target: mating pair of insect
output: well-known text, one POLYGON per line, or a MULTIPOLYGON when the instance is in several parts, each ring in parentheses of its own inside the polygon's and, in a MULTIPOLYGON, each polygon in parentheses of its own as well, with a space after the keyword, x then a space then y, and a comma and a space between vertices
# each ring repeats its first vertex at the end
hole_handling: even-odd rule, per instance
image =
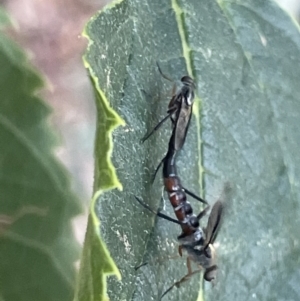
MULTIPOLYGON (((212 208, 206 228, 201 228, 199 222, 203 216, 207 213, 210 207, 207 202, 190 191, 183 186, 177 173, 176 164, 176 157, 178 153, 183 147, 190 123, 195 94, 195 84, 192 78, 188 76, 181 77, 181 87, 174 92, 168 107, 167 114, 155 127, 152 131, 143 138, 142 142, 148 139, 153 133, 157 131, 166 120, 171 119, 172 127, 172 132, 168 146, 168 150, 165 156, 159 164, 155 171, 154 178, 162 165, 163 167, 163 173, 164 186, 177 219, 175 219, 160 212, 154 210, 136 196, 135 198, 142 206, 156 215, 164 219, 177 224, 181 226, 182 233, 178 237, 179 245, 179 253, 181 257, 183 249, 188 254, 187 263, 188 273, 182 278, 167 289, 163 294, 161 298, 171 290, 174 286, 178 286, 183 282, 187 280, 193 275, 199 272, 201 268, 204 269, 204 280, 209 281, 215 280, 217 267, 215 263, 214 249, 213 244, 219 229, 223 208, 223 202, 217 201, 212 208), (193 209, 191 205, 187 200, 187 194, 206 205, 206 208, 197 215, 193 214, 193 209), (193 272, 191 266, 191 261, 195 262, 199 265, 199 269, 193 272)), ((163 74, 158 64, 157 64, 160 74, 166 79, 171 81, 168 77, 163 74)))

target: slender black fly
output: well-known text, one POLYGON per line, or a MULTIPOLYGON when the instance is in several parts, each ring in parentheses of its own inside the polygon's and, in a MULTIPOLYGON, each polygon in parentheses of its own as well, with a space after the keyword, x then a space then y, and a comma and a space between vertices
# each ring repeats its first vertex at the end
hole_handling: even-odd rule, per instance
MULTIPOLYGON (((167 115, 157 124, 153 130, 142 139, 143 142, 149 138, 154 132, 158 130, 165 121, 170 118, 172 123, 172 134, 169 141, 168 150, 166 154, 156 169, 154 175, 154 179, 160 167, 163 165, 163 173, 164 187, 174 211, 176 219, 169 216, 159 211, 154 210, 140 199, 135 197, 138 202, 145 208, 157 216, 181 226, 181 233, 178 237, 179 245, 179 253, 182 257, 182 251, 186 251, 188 256, 187 263, 188 273, 183 277, 168 288, 161 297, 165 296, 174 286, 178 286, 189 279, 193 275, 200 272, 204 268, 204 279, 207 281, 213 281, 216 277, 217 266, 215 262, 215 251, 213 245, 220 226, 223 209, 223 202, 218 201, 213 205, 206 228, 200 228, 200 221, 206 214, 210 208, 207 202, 185 188, 182 185, 176 169, 176 158, 178 153, 184 145, 191 118, 192 108, 194 101, 195 84, 192 78, 188 76, 181 77, 181 85, 174 92, 168 107, 167 115), (193 209, 191 205, 187 200, 187 194, 207 206, 197 215, 193 214, 193 209), (200 268, 192 272, 191 261, 196 262, 200 268)), ((159 72, 165 79, 171 80, 164 75, 158 65, 159 72)))
MULTIPOLYGON (((209 282, 214 280, 216 277, 217 268, 215 255, 215 251, 213 244, 217 236, 218 231, 220 227, 223 209, 223 204, 221 201, 217 201, 212 208, 206 228, 202 229, 199 224, 200 219, 207 213, 209 207, 207 207, 196 216, 193 212, 190 206, 184 206, 187 204, 183 204, 183 207, 189 208, 187 213, 183 209, 181 212, 181 219, 175 219, 158 211, 154 210, 137 197, 134 198, 145 208, 151 212, 162 218, 177 224, 181 226, 183 232, 177 237, 180 244, 179 251, 180 256, 182 256, 182 251, 186 251, 187 255, 187 265, 188 273, 183 277, 172 285, 162 294, 161 299, 170 291, 175 287, 179 287, 184 282, 190 279, 190 277, 198 273, 204 269, 204 279, 209 282), (192 271, 191 262, 192 261, 199 265, 199 269, 192 271)), ((176 208, 174 208, 174 209, 176 213, 176 208)))
MULTIPOLYGON (((178 87, 174 86, 174 90, 173 95, 168 106, 167 115, 155 126, 153 130, 142 138, 142 142, 146 141, 153 133, 159 129, 166 120, 170 118, 172 123, 173 149, 177 151, 181 150, 184 144, 189 126, 192 113, 192 107, 194 102, 195 92, 195 84, 192 78, 188 76, 183 76, 181 79, 181 85, 178 87)), ((153 181, 157 173, 165 158, 161 162, 156 169, 153 177, 153 181)), ((167 80, 171 81, 167 76, 163 74, 158 64, 157 64, 160 74, 167 80)))
POLYGON ((220 224, 223 208, 223 203, 219 201, 215 203, 211 211, 206 229, 202 229, 199 222, 206 214, 210 208, 205 200, 197 196, 185 188, 183 186, 177 173, 176 162, 176 156, 178 152, 176 149, 176 132, 175 127, 169 142, 168 151, 160 165, 163 164, 163 173, 164 187, 174 211, 177 220, 151 208, 141 200, 135 197, 138 202, 145 208, 158 216, 181 226, 182 233, 177 237, 180 244, 179 249, 179 254, 182 255, 182 250, 186 251, 188 255, 187 265, 188 273, 183 278, 176 282, 163 294, 161 298, 175 286, 178 286, 182 283, 187 280, 193 275, 200 272, 201 268, 205 269, 204 275, 204 279, 208 281, 215 279, 217 267, 215 261, 213 244, 218 232, 220 224), (193 214, 193 209, 191 205, 187 200, 188 195, 208 206, 206 206, 198 215, 193 214), (195 262, 201 267, 196 271, 192 272, 191 261, 195 262))
MULTIPOLYGON (((142 142, 146 141, 150 136, 159 129, 166 120, 170 118, 172 122, 173 126, 177 128, 177 146, 176 150, 181 149, 184 143, 190 121, 195 94, 194 95, 195 88, 195 84, 192 78, 188 76, 183 76, 181 79, 181 85, 177 88, 175 84, 173 90, 173 95, 170 101, 168 106, 167 115, 147 134, 141 139, 142 142)), ((166 80, 173 81, 162 73, 159 65, 157 64, 160 73, 166 80)))

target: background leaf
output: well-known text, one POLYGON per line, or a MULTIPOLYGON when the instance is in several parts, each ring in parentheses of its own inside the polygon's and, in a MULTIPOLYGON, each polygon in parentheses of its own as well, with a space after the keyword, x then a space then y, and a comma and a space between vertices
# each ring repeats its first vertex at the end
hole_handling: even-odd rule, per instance
MULTIPOLYGON (((234 188, 223 226, 217 239, 219 275, 215 287, 205 283, 205 297, 209 300, 299 300, 299 237, 298 232, 300 220, 299 205, 299 163, 298 146, 300 142, 298 127, 300 109, 298 80, 299 75, 299 29, 286 14, 271 1, 159 1, 124 1, 116 2, 94 17, 87 26, 86 32, 90 43, 85 59, 97 90, 98 121, 95 190, 123 186, 124 191, 110 190, 100 196, 93 209, 101 221, 101 234, 122 275, 122 282, 109 278, 108 292, 111 300, 157 300, 168 287, 187 273, 184 259, 156 261, 177 252, 176 236, 180 234, 180 228, 151 215, 135 202, 133 195, 141 197, 154 208, 164 205, 160 201, 162 184, 159 176, 152 187, 150 183, 151 174, 165 153, 171 127, 167 126, 142 146, 138 140, 164 116, 173 84, 166 82, 159 74, 155 63, 157 59, 164 73, 177 80, 187 73, 196 78, 198 99, 194 107, 194 116, 184 149, 178 160, 179 172, 184 184, 191 190, 201 192, 211 204, 217 199, 226 181, 234 188), (112 162, 117 171, 118 183, 111 164, 102 162, 111 151, 107 146, 108 137, 103 123, 121 124, 119 117, 106 114, 110 106, 126 123, 126 127, 118 127, 112 134, 113 143, 112 162), (134 266, 149 260, 150 264, 135 271, 134 266)), ((174 290, 163 300, 201 300, 198 276, 174 290)), ((91 296, 86 289, 85 300, 103 300, 97 295, 91 296)), ((95 287, 99 278, 91 272, 89 282, 95 287)), ((172 211, 167 201, 166 212, 171 215, 172 211)), ((196 213, 199 206, 192 200, 196 213)), ((97 252, 90 246, 96 257, 97 252)), ((99 265, 103 258, 99 255, 99 265)), ((87 264, 83 257, 83 266, 87 264)))
MULTIPOLYGON (((80 212, 80 206, 76 197, 71 193, 69 181, 64 169, 55 159, 52 152, 56 138, 50 130, 46 120, 51 110, 34 94, 42 87, 42 81, 40 77, 32 68, 22 50, 0 32, 0 185, 0 294, 2 300, 31 300, 71 300, 74 293, 74 281, 75 275, 74 262, 78 257, 78 246, 72 234, 71 218, 80 212)), ((8 24, 8 17, 1 13, 5 17, 0 24, 8 24)))
POLYGON ((5 28, 5 26, 8 26, 12 24, 11 20, 5 10, 0 6, 0 29, 5 28))

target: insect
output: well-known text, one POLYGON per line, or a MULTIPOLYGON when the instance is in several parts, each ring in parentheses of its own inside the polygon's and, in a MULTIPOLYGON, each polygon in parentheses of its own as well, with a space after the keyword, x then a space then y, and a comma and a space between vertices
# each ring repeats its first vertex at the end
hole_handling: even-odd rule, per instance
POLYGON ((155 211, 141 200, 135 196, 136 200, 145 208, 154 214, 164 219, 180 225, 182 229, 182 233, 177 237, 180 244, 179 249, 179 253, 182 257, 182 251, 186 251, 188 256, 187 263, 188 273, 178 281, 177 281, 172 285, 162 294, 161 299, 170 291, 175 287, 179 287, 184 282, 190 279, 191 276, 198 273, 203 269, 205 270, 204 275, 204 279, 209 282, 215 279, 216 277, 217 266, 215 262, 215 251, 213 244, 215 240, 220 226, 223 208, 223 204, 221 201, 217 201, 212 208, 206 228, 202 229, 199 224, 200 219, 207 213, 209 207, 207 207, 196 216, 192 211, 189 211, 190 214, 186 214, 183 220, 177 220, 164 214, 159 211, 155 211), (191 261, 195 262, 199 265, 199 269, 192 271, 191 265, 191 261))
MULTIPOLYGON (((195 88, 195 84, 192 78, 188 76, 183 76, 181 79, 181 86, 176 88, 175 84, 173 90, 173 95, 170 101, 168 106, 167 115, 147 134, 142 138, 142 142, 146 141, 153 133, 157 131, 168 118, 170 118, 174 127, 178 127, 183 130, 178 133, 178 139, 176 139, 178 143, 178 149, 182 148, 188 128, 191 116, 192 108, 194 101, 195 94, 194 93, 195 88), (179 124, 176 124, 179 118, 180 116, 180 120, 179 124)), ((172 81, 172 80, 162 73, 160 67, 157 62, 158 69, 163 78, 172 81)))
MULTIPOLYGON (((141 139, 142 142, 146 141, 150 136, 159 129, 166 120, 170 118, 172 123, 173 131, 172 129, 173 142, 173 146, 174 150, 179 151, 183 147, 186 137, 190 122, 193 104, 195 95, 194 91, 196 87, 194 82, 192 78, 188 76, 183 76, 181 79, 181 84, 173 94, 173 95, 168 106, 167 115, 147 134, 141 139)), ((153 177, 154 182, 155 177, 165 158, 165 156, 157 167, 153 177)), ((168 77, 163 74, 158 64, 157 64, 160 74, 167 80, 171 81, 168 77)))
MULTIPOLYGON (((183 186, 180 179, 177 174, 176 162, 176 158, 178 151, 174 148, 176 132, 173 131, 169 143, 168 151, 164 158, 162 162, 163 166, 163 178, 165 190, 168 194, 169 199, 174 209, 174 213, 179 221, 183 221, 187 215, 192 215, 193 211, 191 206, 187 199, 186 193, 187 194, 206 205, 209 204, 205 200, 199 197, 184 187, 183 186)), ((185 229, 182 230, 185 232, 185 229)))
POLYGON ((210 214, 207 226, 204 230, 200 227, 199 222, 203 216, 207 213, 210 208, 205 200, 197 196, 185 188, 182 185, 176 169, 176 157, 177 151, 174 146, 175 144, 175 132, 173 131, 170 139, 167 153, 163 161, 163 174, 164 186, 177 219, 167 216, 159 211, 155 211, 142 201, 135 196, 136 200, 145 208, 158 216, 181 226, 182 233, 177 237, 180 244, 179 251, 180 256, 182 256, 182 250, 186 251, 188 255, 187 265, 188 269, 188 274, 178 281, 173 284, 167 291, 165 291, 161 298, 175 286, 179 286, 183 282, 187 280, 194 274, 199 273, 200 269, 193 272, 191 268, 191 260, 195 262, 205 270, 204 275, 205 280, 210 281, 215 278, 217 267, 215 263, 214 249, 212 245, 216 237, 219 227, 222 215, 223 205, 221 201, 215 203, 210 214), (193 209, 191 205, 187 200, 187 194, 206 205, 206 208, 197 215, 193 214, 193 209))

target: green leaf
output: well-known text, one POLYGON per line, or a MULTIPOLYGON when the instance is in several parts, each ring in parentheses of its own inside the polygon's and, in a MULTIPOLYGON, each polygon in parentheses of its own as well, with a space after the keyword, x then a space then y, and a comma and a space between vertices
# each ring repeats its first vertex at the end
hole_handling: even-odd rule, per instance
POLYGON ((12 22, 6 11, 0 6, 0 29, 5 28, 7 26, 13 25, 12 24, 12 22))
POLYGON ((56 138, 49 126, 47 120, 50 110, 35 94, 42 88, 42 81, 39 75, 32 68, 24 52, 9 39, 0 33, 0 182, 0 292, 1 300, 13 301, 18 300, 26 301, 41 300, 69 300, 73 297, 75 275, 74 262, 78 257, 78 246, 72 233, 71 218, 80 212, 80 205, 76 197, 71 193, 69 180, 63 167, 57 161, 53 155, 53 148, 56 138))
MULTIPOLYGON (((96 145, 95 203, 90 212, 101 220, 101 236, 122 275, 122 282, 109 277, 108 294, 111 300, 157 300, 167 288, 187 273, 184 259, 158 260, 177 253, 177 237, 180 233, 180 227, 154 217, 135 202, 134 195, 138 196, 154 208, 161 207, 162 184, 159 178, 151 186, 151 175, 166 151, 170 130, 169 124, 141 146, 139 139, 164 116, 173 86, 161 77, 156 66, 157 59, 165 74, 175 80, 187 73, 195 78, 198 86, 193 118, 184 149, 178 159, 179 174, 185 186, 191 190, 201 192, 211 204, 217 199, 226 181, 232 185, 233 191, 217 242, 219 274, 216 285, 205 283, 203 296, 208 300, 299 300, 299 236, 300 218, 299 203, 300 167, 299 144, 300 91, 298 81, 300 77, 300 41, 299 28, 273 1, 206 1, 202 0, 164 1, 157 0, 145 1, 117 1, 91 19, 85 31, 90 43, 84 59, 93 81, 97 98, 98 127, 96 145), (146 261, 150 263, 136 271, 134 267, 146 261), (107 189, 101 194, 98 199, 98 190, 107 189), (112 128, 122 124, 122 119, 127 126, 112 128), (122 183, 123 191, 111 188, 118 188, 122 183)), ((97 258, 83 257, 82 262, 83 267, 94 264, 89 275, 81 273, 89 284, 81 287, 81 300, 104 300, 105 292, 93 294, 91 287, 104 286, 99 280, 99 267, 104 257, 95 244, 88 244, 93 233, 99 241, 98 223, 90 219, 85 248, 97 258)), ((195 276, 178 289, 174 288, 163 300, 202 300, 199 277, 195 276)), ((190 200, 196 212, 201 209, 195 201, 190 200)), ((166 213, 174 215, 166 200, 166 213)), ((111 264, 111 273, 117 269, 111 264)))

